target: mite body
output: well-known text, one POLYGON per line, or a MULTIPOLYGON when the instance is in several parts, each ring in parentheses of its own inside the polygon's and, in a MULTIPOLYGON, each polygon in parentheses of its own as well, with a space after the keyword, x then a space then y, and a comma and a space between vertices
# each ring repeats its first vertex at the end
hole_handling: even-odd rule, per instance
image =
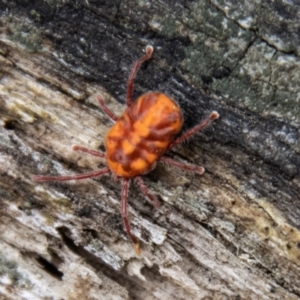
POLYGON ((150 191, 145 184, 141 176, 151 171, 155 166, 157 162, 162 162, 187 170, 193 171, 199 174, 203 174, 205 168, 198 166, 182 163, 165 156, 163 156, 166 151, 170 150, 204 128, 212 121, 219 117, 218 113, 214 111, 207 118, 191 129, 176 138, 175 137, 182 128, 183 120, 182 114, 180 108, 176 102, 168 96, 159 92, 149 92, 141 96, 134 102, 132 102, 132 96, 134 79, 141 64, 152 57, 153 49, 151 46, 147 46, 145 55, 136 61, 134 65, 127 83, 127 107, 121 117, 117 117, 105 104, 104 100, 100 94, 97 98, 100 106, 109 118, 115 123, 107 133, 105 141, 106 153, 104 153, 79 146, 73 146, 73 150, 83 152, 106 159, 107 167, 94 171, 86 173, 67 176, 50 176, 36 175, 31 178, 37 182, 60 181, 77 180, 101 176, 111 173, 122 181, 121 208, 121 212, 125 229, 135 246, 135 250, 138 255, 140 254, 140 245, 137 239, 131 232, 127 210, 127 201, 128 195, 129 183, 132 179, 137 183, 144 195, 152 202, 155 207, 159 207, 159 201, 150 191))
POLYGON ((108 131, 105 143, 106 147, 107 163, 110 168, 117 176, 129 178, 139 175, 147 173, 152 170, 158 160, 166 150, 176 134, 180 131, 183 122, 181 111, 176 102, 164 94, 155 92, 150 92, 143 95, 129 107, 125 111, 113 127, 108 131))

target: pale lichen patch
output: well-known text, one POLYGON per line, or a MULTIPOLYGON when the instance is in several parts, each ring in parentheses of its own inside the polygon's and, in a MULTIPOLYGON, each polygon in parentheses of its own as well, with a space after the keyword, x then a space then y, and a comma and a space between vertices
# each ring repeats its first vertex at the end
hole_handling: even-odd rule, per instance
POLYGON ((90 252, 97 257, 98 257, 103 261, 109 265, 114 269, 117 270, 121 270, 124 266, 124 262, 116 253, 112 251, 99 240, 94 239, 87 245, 83 248, 90 252))

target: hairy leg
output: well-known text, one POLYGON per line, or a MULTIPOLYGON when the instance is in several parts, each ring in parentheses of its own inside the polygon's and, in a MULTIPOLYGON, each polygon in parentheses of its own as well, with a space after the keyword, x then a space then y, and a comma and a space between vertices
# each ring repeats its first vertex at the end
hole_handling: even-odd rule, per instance
POLYGON ((152 203, 153 203, 154 207, 158 208, 160 205, 160 203, 156 196, 153 195, 147 187, 144 182, 141 176, 136 176, 134 180, 139 186, 144 195, 149 198, 152 203))
POLYGON ((169 145, 168 150, 170 150, 176 146, 189 138, 195 134, 199 131, 203 129, 209 125, 211 121, 216 119, 220 116, 219 115, 216 111, 213 111, 207 118, 191 129, 184 133, 179 137, 176 139, 169 145))
POLYGON ((160 162, 163 162, 168 164, 171 165, 175 166, 184 170, 193 171, 201 175, 203 174, 205 170, 203 167, 189 164, 182 163, 176 160, 169 158, 165 156, 164 156, 160 158, 160 162))
POLYGON ((93 150, 83 147, 75 145, 71 148, 75 151, 79 151, 87 153, 92 155, 95 156, 103 158, 106 158, 106 154, 98 151, 93 150))
POLYGON ((107 167, 104 168, 99 170, 80 174, 73 175, 59 176, 52 176, 36 175, 32 176, 32 180, 38 182, 42 182, 59 181, 63 181, 78 180, 90 178, 100 176, 107 174, 111 172, 109 168, 107 167))
POLYGON ((132 69, 131 73, 127 82, 127 107, 131 106, 132 101, 132 97, 133 91, 134 80, 139 69, 142 63, 147 60, 151 58, 153 51, 153 47, 148 45, 147 47, 146 45, 146 54, 142 57, 136 61, 132 69))
POLYGON ((100 106, 104 113, 114 122, 115 122, 119 119, 106 105, 104 99, 101 95, 97 95, 97 99, 100 106))
POLYGON ((135 251, 137 255, 140 255, 141 251, 140 249, 140 245, 137 239, 131 232, 130 223, 129 223, 127 207, 128 192, 130 179, 124 178, 122 182, 122 186, 121 203, 121 213, 123 220, 125 229, 127 233, 131 239, 135 247, 135 251))

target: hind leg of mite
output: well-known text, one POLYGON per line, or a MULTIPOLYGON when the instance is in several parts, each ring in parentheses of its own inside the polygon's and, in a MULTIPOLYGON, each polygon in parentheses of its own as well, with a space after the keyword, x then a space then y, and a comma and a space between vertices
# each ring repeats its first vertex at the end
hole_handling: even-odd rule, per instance
POLYGON ((140 245, 138 239, 131 233, 131 229, 128 217, 128 212, 127 208, 128 204, 127 202, 128 196, 128 191, 129 187, 130 179, 126 178, 124 178, 122 182, 121 204, 121 214, 122 216, 125 229, 128 235, 131 239, 134 245, 136 254, 139 255, 141 254, 140 245))
POLYGON ((72 175, 58 176, 36 175, 32 176, 32 180, 38 182, 57 182, 64 181, 79 180, 96 177, 101 176, 102 176, 111 172, 109 168, 107 167, 100 169, 95 171, 72 175))
POLYGON ((134 178, 134 180, 138 185, 140 188, 142 192, 151 202, 155 208, 158 208, 160 206, 160 202, 159 201, 155 195, 153 195, 144 182, 144 181, 141 176, 138 176, 134 178))

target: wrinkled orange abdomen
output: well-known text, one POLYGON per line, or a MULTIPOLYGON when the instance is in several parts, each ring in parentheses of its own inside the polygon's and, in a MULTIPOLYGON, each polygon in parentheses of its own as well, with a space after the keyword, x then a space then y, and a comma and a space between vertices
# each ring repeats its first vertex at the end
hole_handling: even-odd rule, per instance
POLYGON ((118 176, 128 178, 144 174, 152 170, 156 162, 166 150, 176 134, 181 130, 183 119, 181 111, 179 107, 175 101, 166 95, 158 92, 150 92, 141 96, 129 107, 125 111, 121 117, 107 133, 105 142, 106 148, 106 157, 109 168, 118 176))

